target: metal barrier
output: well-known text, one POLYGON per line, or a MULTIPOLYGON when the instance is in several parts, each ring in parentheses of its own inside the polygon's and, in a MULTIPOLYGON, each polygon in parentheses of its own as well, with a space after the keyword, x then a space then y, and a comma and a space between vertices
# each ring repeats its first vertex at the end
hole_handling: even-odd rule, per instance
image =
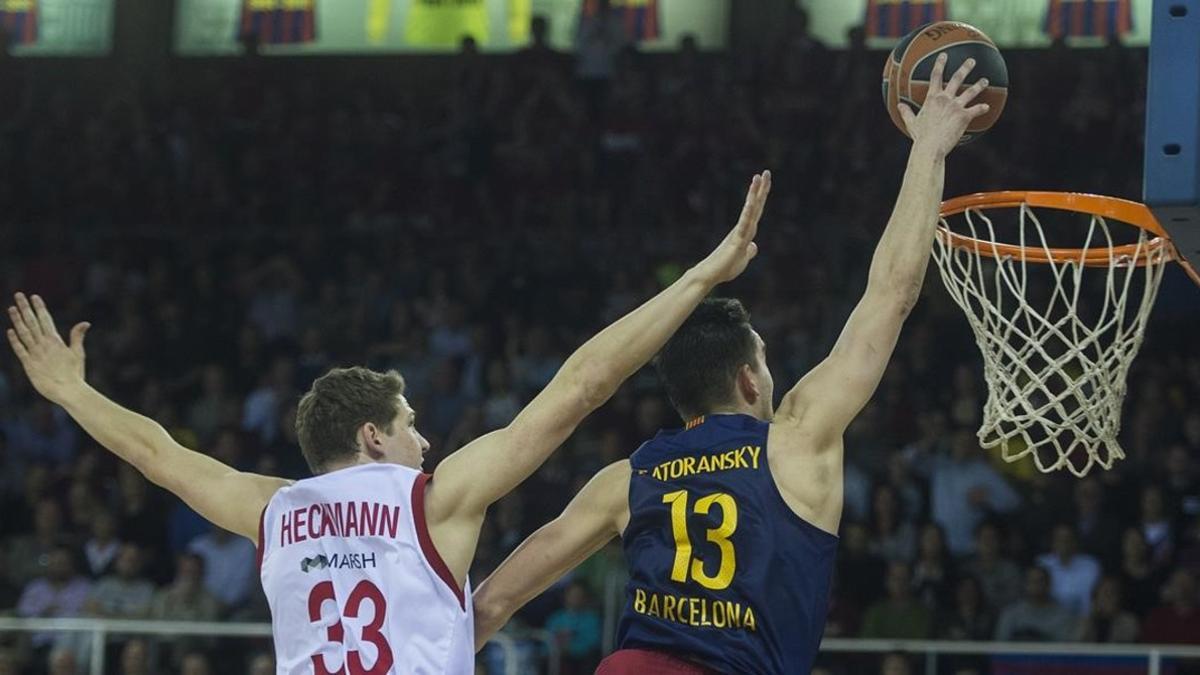
POLYGON ((939 655, 1052 655, 1138 657, 1147 659, 1148 675, 1161 675, 1163 657, 1200 659, 1200 645, 1194 646, 1139 644, 1056 643, 1034 642, 987 642, 858 639, 831 638, 823 641, 820 649, 822 653, 880 653, 901 652, 927 656, 925 667, 927 675, 935 675, 937 671, 937 660, 939 655))
MULTIPOLYGON (((194 636, 215 637, 271 637, 271 624, 258 623, 197 622, 99 619, 25 619, 0 617, 0 632, 53 632, 86 633, 90 634, 88 675, 104 675, 105 648, 108 637, 112 635, 194 636)), ((504 652, 505 675, 524 675, 519 669, 517 641, 506 635, 498 634, 491 640, 504 652)), ((548 633, 541 631, 530 637, 547 644, 552 670, 551 675, 556 675, 558 648, 556 643, 548 633)))
MULTIPOLYGON (((552 634, 544 630, 530 631, 529 636, 547 646, 547 675, 559 675, 561 667, 561 651, 555 638, 552 634)), ((501 636, 498 633, 496 637, 501 636)))
MULTIPOLYGON (((1200 646, 1132 644, 989 642, 856 639, 831 638, 822 642, 821 653, 881 653, 900 652, 926 656, 925 668, 927 675, 936 674, 938 657, 944 655, 1064 655, 1134 657, 1147 659, 1148 675, 1161 675, 1164 658, 1200 659, 1200 646)), ((138 620, 88 619, 24 619, 0 617, 0 632, 63 632, 86 633, 90 634, 89 675, 104 675, 104 648, 110 635, 131 635, 230 637, 271 637, 271 625, 264 623, 180 622, 138 620)), ((491 640, 504 652, 505 675, 521 675, 518 642, 516 638, 500 633, 491 640)), ((560 651, 554 636, 545 631, 532 631, 527 638, 546 644, 549 675, 557 675, 560 651)))

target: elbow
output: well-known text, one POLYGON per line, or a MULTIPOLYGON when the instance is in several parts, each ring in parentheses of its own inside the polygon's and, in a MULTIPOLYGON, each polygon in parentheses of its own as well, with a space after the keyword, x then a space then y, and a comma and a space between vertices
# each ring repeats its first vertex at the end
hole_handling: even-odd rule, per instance
POLYGON ((920 295, 920 283, 918 282, 909 288, 903 289, 899 292, 896 302, 896 309, 901 318, 906 318, 911 314, 919 299, 920 295))
POLYGON ((493 595, 483 591, 486 589, 481 589, 473 595, 472 600, 475 622, 478 627, 490 629, 489 633, 503 623, 503 613, 502 604, 493 595))
POLYGON ((581 412, 586 415, 604 404, 612 395, 621 383, 601 365, 593 362, 580 361, 568 364, 564 369, 564 381, 567 394, 581 412))
POLYGON ((868 294, 876 296, 881 300, 878 306, 891 308, 902 319, 906 318, 911 314, 919 299, 923 281, 923 277, 909 277, 900 275, 893 278, 874 280, 869 284, 868 294))
POLYGON ((480 647, 506 624, 510 615, 505 603, 494 593, 490 592, 484 585, 472 597, 472 601, 476 633, 480 641, 476 647, 480 647))
POLYGON ((128 454, 129 463, 136 469, 148 480, 158 486, 170 489, 167 483, 170 478, 170 473, 165 470, 164 463, 161 458, 162 454, 157 444, 151 441, 138 443, 136 448, 132 449, 128 454))

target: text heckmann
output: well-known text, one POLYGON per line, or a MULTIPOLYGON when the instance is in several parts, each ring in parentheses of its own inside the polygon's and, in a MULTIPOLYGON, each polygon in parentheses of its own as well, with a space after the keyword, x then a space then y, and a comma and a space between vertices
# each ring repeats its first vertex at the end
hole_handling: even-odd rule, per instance
POLYGON ((401 506, 374 502, 338 502, 313 504, 286 512, 280 517, 278 539, 280 547, 328 536, 345 537, 376 536, 395 539, 400 521, 401 506))

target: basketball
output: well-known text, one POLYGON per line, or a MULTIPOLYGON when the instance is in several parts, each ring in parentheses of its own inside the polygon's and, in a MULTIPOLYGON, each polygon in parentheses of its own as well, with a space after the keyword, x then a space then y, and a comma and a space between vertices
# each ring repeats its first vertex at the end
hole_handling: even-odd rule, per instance
POLYGON ((898 108, 900 103, 907 103, 915 112, 919 111, 927 93, 932 70, 939 53, 948 54, 943 76, 948 80, 969 57, 977 63, 964 82, 963 89, 986 77, 990 85, 972 103, 987 103, 990 107, 988 112, 973 120, 958 144, 966 143, 991 127, 999 118, 1007 98, 1008 76, 1006 64, 1000 52, 992 40, 980 30, 968 24, 954 21, 941 21, 921 27, 902 38, 892 51, 886 61, 883 74, 883 96, 889 115, 896 126, 907 135, 908 133, 898 108))

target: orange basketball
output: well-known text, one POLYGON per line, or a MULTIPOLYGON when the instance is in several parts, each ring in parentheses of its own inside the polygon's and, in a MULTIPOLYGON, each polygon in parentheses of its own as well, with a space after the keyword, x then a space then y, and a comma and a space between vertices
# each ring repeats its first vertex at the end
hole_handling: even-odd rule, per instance
POLYGON ((908 134, 898 109, 899 102, 907 103, 915 113, 919 111, 927 93, 934 63, 943 51, 948 57, 943 76, 947 81, 966 59, 974 58, 976 65, 964 82, 963 89, 985 76, 989 82, 989 87, 974 100, 972 104, 987 103, 990 107, 987 113, 973 120, 959 143, 965 143, 987 130, 998 120, 1006 101, 1008 89, 1008 74, 1006 64, 1000 52, 992 40, 980 30, 968 24, 952 21, 943 21, 926 25, 905 36, 893 49, 886 61, 883 73, 883 96, 891 119, 902 132, 908 134))

